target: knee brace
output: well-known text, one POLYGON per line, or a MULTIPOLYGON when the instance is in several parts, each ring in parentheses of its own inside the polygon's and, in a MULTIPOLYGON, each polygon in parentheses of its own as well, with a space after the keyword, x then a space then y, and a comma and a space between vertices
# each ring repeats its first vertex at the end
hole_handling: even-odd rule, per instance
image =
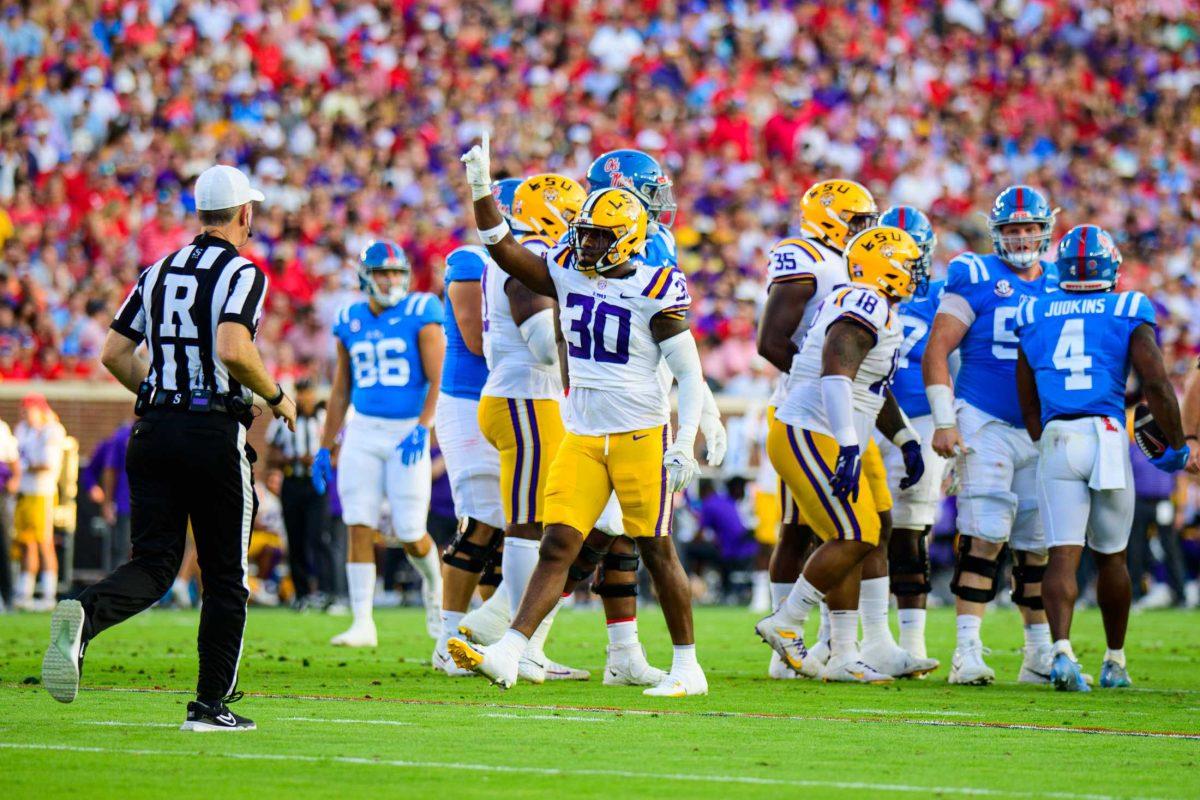
POLYGON ((1029 564, 1030 554, 1023 552, 1014 552, 1014 565, 1012 569, 1013 587, 1011 594, 1012 603, 1033 610, 1044 610, 1044 605, 1040 590, 1036 596, 1029 596, 1027 590, 1029 584, 1041 584, 1047 568, 1046 564, 1029 564))
POLYGON ((606 553, 600 567, 597 581, 593 582, 592 591, 599 596, 607 598, 612 597, 636 597, 638 593, 636 575, 640 562, 639 554, 635 553, 606 553), (627 583, 611 584, 606 580, 609 571, 633 573, 635 580, 627 583))
POLYGON ((893 554, 890 547, 888 556, 891 592, 898 597, 903 596, 917 596, 931 593, 930 567, 925 534, 917 538, 918 550, 915 557, 911 554, 893 554), (907 576, 916 576, 920 576, 919 581, 907 576), (900 575, 906 576, 905 579, 897 580, 900 575))
POLYGON ((502 580, 502 571, 500 553, 496 553, 489 561, 482 576, 479 581, 480 586, 498 587, 502 580))
POLYGON ((589 577, 607 553, 590 546, 585 540, 575 561, 568 570, 568 576, 571 581, 580 582, 589 577))
POLYGON ((999 589, 997 577, 1008 549, 1006 544, 993 560, 969 554, 972 537, 960 535, 955 570, 950 586, 951 592, 962 599, 970 602, 987 603, 997 596, 999 589), (963 574, 973 574, 991 580, 991 589, 962 586, 960 580, 963 574))
POLYGON ((446 549, 442 557, 443 563, 448 566, 478 575, 482 573, 503 543, 503 532, 498 530, 493 531, 490 539, 485 545, 470 541, 470 537, 478 530, 479 522, 471 517, 462 517, 455 538, 446 549))

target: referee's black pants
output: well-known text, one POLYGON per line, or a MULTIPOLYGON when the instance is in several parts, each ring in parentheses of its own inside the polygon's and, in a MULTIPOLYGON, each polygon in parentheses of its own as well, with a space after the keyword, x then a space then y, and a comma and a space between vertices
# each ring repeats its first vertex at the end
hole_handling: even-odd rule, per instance
POLYGON ((333 555, 326 552, 324 531, 329 522, 328 499, 316 491, 310 478, 306 476, 290 476, 283 479, 280 498, 287 539, 289 567, 297 599, 306 598, 312 591, 312 580, 314 567, 318 576, 323 576, 333 555))
POLYGON ((184 551, 189 517, 192 525, 203 589, 198 641, 199 669, 197 699, 212 704, 235 693, 248 601, 246 558, 257 501, 254 493, 251 465, 256 455, 246 442, 246 429, 229 415, 216 412, 201 415, 153 408, 133 426, 126 463, 131 495, 131 559, 102 581, 84 590, 79 598, 86 613, 85 639, 91 638, 151 606, 166 594, 178 572, 184 551))

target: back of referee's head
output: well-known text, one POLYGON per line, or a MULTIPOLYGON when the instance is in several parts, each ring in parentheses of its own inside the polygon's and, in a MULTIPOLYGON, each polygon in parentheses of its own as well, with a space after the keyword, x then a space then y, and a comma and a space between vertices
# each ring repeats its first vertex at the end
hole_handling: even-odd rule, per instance
POLYGON ((195 201, 200 224, 204 232, 226 239, 236 247, 243 247, 251 236, 253 214, 252 203, 264 201, 263 193, 251 187, 248 177, 238 169, 227 165, 215 165, 203 171, 197 179, 195 187, 195 201))

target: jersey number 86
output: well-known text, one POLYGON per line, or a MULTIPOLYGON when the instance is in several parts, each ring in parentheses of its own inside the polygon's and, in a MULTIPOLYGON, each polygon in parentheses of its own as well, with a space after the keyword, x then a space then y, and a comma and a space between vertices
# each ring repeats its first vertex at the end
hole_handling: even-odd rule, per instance
POLYGON ((354 385, 359 388, 366 388, 379 384, 385 386, 406 386, 410 378, 410 365, 404 355, 407 349, 407 342, 401 338, 387 338, 374 341, 359 341, 354 343, 349 350, 352 363, 354 385))

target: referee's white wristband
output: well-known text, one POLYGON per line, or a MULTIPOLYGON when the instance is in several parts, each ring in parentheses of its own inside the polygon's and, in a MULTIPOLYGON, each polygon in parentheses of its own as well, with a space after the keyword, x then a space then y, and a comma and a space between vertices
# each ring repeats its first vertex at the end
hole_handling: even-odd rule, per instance
POLYGON ((510 229, 507 221, 503 221, 498 225, 486 230, 477 230, 479 236, 482 242, 486 245, 494 245, 501 241, 504 237, 510 233, 510 229))
POLYGON ((926 392, 931 408, 935 429, 954 428, 957 424, 954 405, 955 401, 953 389, 949 385, 939 384, 931 384, 926 387, 926 392))

